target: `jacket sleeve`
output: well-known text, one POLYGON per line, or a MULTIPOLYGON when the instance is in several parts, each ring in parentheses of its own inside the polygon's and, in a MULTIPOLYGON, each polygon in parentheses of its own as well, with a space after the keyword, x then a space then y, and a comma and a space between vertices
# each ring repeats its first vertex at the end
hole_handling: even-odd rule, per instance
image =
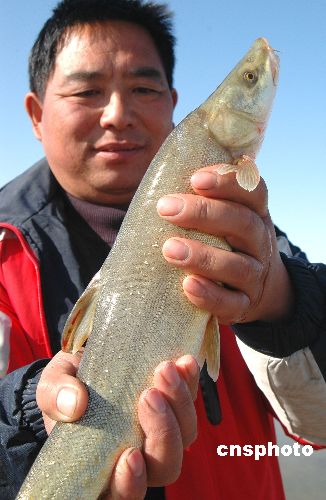
POLYGON ((277 323, 255 322, 233 326, 240 350, 259 387, 265 394, 278 418, 290 434, 297 438, 320 445, 326 445, 326 266, 322 264, 310 264, 299 248, 294 246, 287 240, 286 235, 276 228, 281 256, 290 276, 295 295, 295 311, 290 321, 277 323))
POLYGON ((0 499, 5 500, 14 499, 28 471, 45 441, 47 436, 44 426, 42 415, 36 403, 36 387, 43 369, 50 359, 43 359, 16 370, 0 380, 0 499))

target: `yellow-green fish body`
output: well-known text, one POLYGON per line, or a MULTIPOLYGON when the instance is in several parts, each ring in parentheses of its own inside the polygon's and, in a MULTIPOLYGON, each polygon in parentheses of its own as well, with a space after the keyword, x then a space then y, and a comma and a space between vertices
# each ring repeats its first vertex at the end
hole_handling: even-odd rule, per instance
MULTIPOLYGON (((156 206, 159 198, 167 194, 191 192, 190 177, 200 167, 218 163, 232 164, 240 184, 251 191, 258 184, 259 178, 254 159, 263 136, 275 91, 278 72, 278 58, 265 39, 258 39, 251 49, 208 100, 181 122, 169 136, 153 160, 131 204, 115 244, 97 276, 93 280, 75 306, 66 325, 64 335, 64 348, 76 352, 90 333, 78 374, 89 388, 89 405, 83 418, 76 423, 56 425, 35 462, 17 498, 21 499, 50 500, 96 499, 106 484, 116 461, 123 450, 129 447, 142 447, 142 437, 137 418, 137 404, 140 393, 152 384, 154 368, 163 360, 174 360, 184 354, 193 354, 201 365, 206 357, 209 374, 216 380, 218 374, 219 352, 217 323, 211 320, 210 314, 193 306, 186 298, 182 290, 183 272, 166 263, 161 251, 163 243, 169 238, 175 236, 198 239, 207 244, 231 250, 224 239, 175 227, 158 216, 156 206)), ((231 168, 224 166, 220 173, 227 173, 231 168)))

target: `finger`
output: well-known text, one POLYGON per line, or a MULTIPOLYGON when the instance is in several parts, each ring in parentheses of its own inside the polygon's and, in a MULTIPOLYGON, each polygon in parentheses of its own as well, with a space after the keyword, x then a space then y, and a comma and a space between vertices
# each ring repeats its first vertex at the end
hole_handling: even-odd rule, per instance
POLYGON ((198 364, 196 360, 193 356, 189 355, 185 355, 178 359, 175 364, 181 377, 184 379, 187 384, 192 397, 193 401, 195 401, 197 397, 200 370, 198 364))
POLYGON ((138 409, 139 420, 145 436, 143 451, 147 467, 148 485, 158 486, 171 483, 177 479, 181 470, 184 442, 186 446, 196 436, 196 416, 193 406, 192 395, 186 383, 180 376, 173 363, 166 362, 160 365, 155 372, 154 381, 155 387, 147 390, 140 397, 138 409))
MULTIPOLYGON (((160 364, 155 371, 154 376, 154 385, 163 395, 173 411, 179 426, 183 444, 183 448, 188 446, 195 440, 197 433, 197 421, 195 409, 193 402, 193 396, 186 382, 181 375, 183 371, 182 366, 182 359, 178 367, 172 361, 167 361, 160 364)), ((198 366, 194 366, 196 371, 191 375, 194 381, 194 391, 196 386, 198 391, 199 373, 198 366)))
POLYGON ((233 249, 243 252, 258 259, 262 254, 262 248, 264 251, 268 248, 269 242, 267 237, 266 228, 263 219, 254 212, 245 206, 232 201, 216 200, 196 195, 186 194, 180 194, 161 198, 158 203, 158 213, 165 219, 172 223, 184 228, 197 230, 204 233, 224 238, 230 244, 233 249))
POLYGON ((106 500, 110 499, 115 500, 142 500, 146 493, 147 486, 146 467, 142 454, 139 449, 129 448, 122 453, 113 471, 110 482, 110 490, 103 493, 99 498, 99 500, 106 500))
POLYGON ((187 276, 183 282, 183 288, 186 295, 190 301, 196 306, 209 312, 218 319, 219 323, 225 325, 229 325, 241 322, 245 319, 251 306, 251 301, 246 293, 239 291, 230 290, 207 279, 200 276, 187 276))
POLYGON ((80 418, 84 413, 86 409, 88 401, 88 394, 86 389, 82 382, 76 378, 76 373, 80 362, 81 354, 78 353, 74 355, 60 351, 49 363, 44 369, 37 387, 36 396, 37 403, 42 412, 51 419, 57 421, 71 422, 80 418))
POLYGON ((162 250, 163 255, 168 262, 190 274, 196 274, 207 278, 214 282, 226 284, 229 288, 239 289, 246 293, 254 287, 266 271, 263 263, 245 254, 227 251, 209 246, 198 241, 180 238, 171 238, 164 243, 162 250))
POLYGON ((183 454, 183 446, 182 439, 178 423, 173 412, 158 389, 152 388, 142 393, 139 402, 138 411, 139 421, 145 436, 143 447, 143 452, 147 467, 147 481, 150 486, 155 486, 167 484, 175 481, 180 474, 183 454))
POLYGON ((246 317, 249 309, 255 307, 260 300, 268 267, 262 263, 244 254, 226 251, 210 247, 199 242, 180 238, 171 238, 163 246, 163 254, 168 262, 190 274, 183 280, 183 288, 188 299, 196 306, 212 313, 223 324, 231 324, 239 321, 246 317), (188 249, 182 254, 181 245, 185 245, 188 249), (222 282, 226 286, 221 286, 222 282))
POLYGON ((244 205, 256 212, 263 217, 267 215, 268 211, 268 193, 266 185, 262 177, 255 191, 249 192, 239 186, 234 173, 223 175, 218 174, 217 169, 218 165, 215 165, 199 169, 191 178, 191 183, 193 188, 196 193, 206 197, 222 199, 227 199, 244 205))

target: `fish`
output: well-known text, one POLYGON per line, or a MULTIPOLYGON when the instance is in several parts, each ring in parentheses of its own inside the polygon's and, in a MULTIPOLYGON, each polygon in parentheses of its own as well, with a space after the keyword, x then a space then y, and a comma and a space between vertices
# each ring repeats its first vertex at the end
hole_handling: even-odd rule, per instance
POLYGON ((160 217, 157 212, 157 202, 162 196, 173 193, 192 193, 190 178, 198 168, 220 163, 219 174, 226 175, 234 171, 239 185, 251 192, 257 187, 260 177, 255 159, 262 142, 278 82, 279 58, 265 38, 259 38, 216 90, 196 109, 177 125, 164 142, 151 163, 131 203, 115 243, 102 267, 92 280, 70 313, 63 334, 63 350, 76 353, 87 341, 77 375, 88 386, 89 404, 83 417, 75 423, 57 423, 35 461, 17 497, 18 500, 51 500, 96 499, 106 486, 120 454, 129 447, 142 448, 143 436, 137 417, 137 404, 141 392, 152 385, 154 370, 163 360, 175 360, 185 354, 193 354, 201 367, 206 359, 209 376, 215 381, 219 375, 219 337, 218 322, 210 313, 192 305, 183 292, 182 283, 187 273, 168 264, 162 254, 163 243, 170 237, 194 238, 206 244, 232 251, 230 246, 224 238, 177 227, 160 217))

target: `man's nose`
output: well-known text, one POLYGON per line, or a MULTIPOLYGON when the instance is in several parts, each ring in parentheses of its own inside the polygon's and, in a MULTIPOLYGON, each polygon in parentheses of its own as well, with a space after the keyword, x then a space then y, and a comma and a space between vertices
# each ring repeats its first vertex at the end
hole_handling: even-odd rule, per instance
POLYGON ((121 130, 133 124, 133 112, 128 98, 117 93, 115 93, 110 96, 108 103, 104 107, 100 120, 101 127, 106 128, 115 128, 121 130))

